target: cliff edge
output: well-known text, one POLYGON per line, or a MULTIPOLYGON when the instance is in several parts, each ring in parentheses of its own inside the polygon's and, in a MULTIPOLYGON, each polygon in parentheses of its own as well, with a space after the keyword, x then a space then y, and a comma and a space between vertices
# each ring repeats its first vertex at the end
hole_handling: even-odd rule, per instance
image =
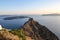
POLYGON ((21 29, 22 29, 25 35, 30 37, 35 40, 59 40, 57 36, 47 28, 44 26, 33 20, 33 18, 30 18, 23 26, 21 29))

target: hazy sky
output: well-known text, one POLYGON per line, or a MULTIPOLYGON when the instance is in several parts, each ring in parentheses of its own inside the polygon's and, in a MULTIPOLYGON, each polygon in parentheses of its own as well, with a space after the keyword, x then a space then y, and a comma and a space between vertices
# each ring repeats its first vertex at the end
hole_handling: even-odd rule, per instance
POLYGON ((0 0, 0 14, 37 14, 50 13, 60 13, 60 0, 0 0))

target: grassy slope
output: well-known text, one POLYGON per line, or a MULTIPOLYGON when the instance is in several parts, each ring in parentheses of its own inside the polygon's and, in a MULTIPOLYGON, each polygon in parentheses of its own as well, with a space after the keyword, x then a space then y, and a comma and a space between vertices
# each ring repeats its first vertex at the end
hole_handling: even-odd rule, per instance
POLYGON ((13 34, 18 36, 19 37, 23 39, 21 40, 26 40, 26 39, 25 35, 24 35, 22 30, 20 29, 16 29, 9 31, 13 34))

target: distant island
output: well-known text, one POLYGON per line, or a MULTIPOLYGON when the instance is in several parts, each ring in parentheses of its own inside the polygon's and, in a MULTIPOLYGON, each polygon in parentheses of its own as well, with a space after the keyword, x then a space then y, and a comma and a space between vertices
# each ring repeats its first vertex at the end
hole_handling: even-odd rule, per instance
POLYGON ((60 14, 44 14, 41 16, 60 16, 60 14))
POLYGON ((31 17, 23 16, 15 16, 11 17, 7 17, 3 19, 5 20, 9 20, 18 19, 25 18, 29 18, 31 17))

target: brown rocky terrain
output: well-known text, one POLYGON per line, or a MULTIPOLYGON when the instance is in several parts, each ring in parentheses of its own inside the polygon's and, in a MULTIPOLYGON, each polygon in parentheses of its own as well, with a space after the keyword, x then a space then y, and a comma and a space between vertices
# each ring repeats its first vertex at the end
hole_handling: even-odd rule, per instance
POLYGON ((35 40, 59 40, 57 36, 47 28, 46 27, 41 25, 37 22, 32 19, 34 18, 30 18, 24 25, 21 29, 22 29, 25 35, 30 37, 35 40))
POLYGON ((19 37, 16 35, 14 35, 7 30, 5 29, 1 30, 0 31, 0 40, 19 40, 19 37))
MULTIPOLYGON (((11 33, 7 30, 5 29, 1 30, 0 31, 0 40, 24 40, 20 37, 18 37, 18 36, 11 33)), ((26 40, 32 40, 31 37, 26 36, 26 38, 25 36, 26 40)))

